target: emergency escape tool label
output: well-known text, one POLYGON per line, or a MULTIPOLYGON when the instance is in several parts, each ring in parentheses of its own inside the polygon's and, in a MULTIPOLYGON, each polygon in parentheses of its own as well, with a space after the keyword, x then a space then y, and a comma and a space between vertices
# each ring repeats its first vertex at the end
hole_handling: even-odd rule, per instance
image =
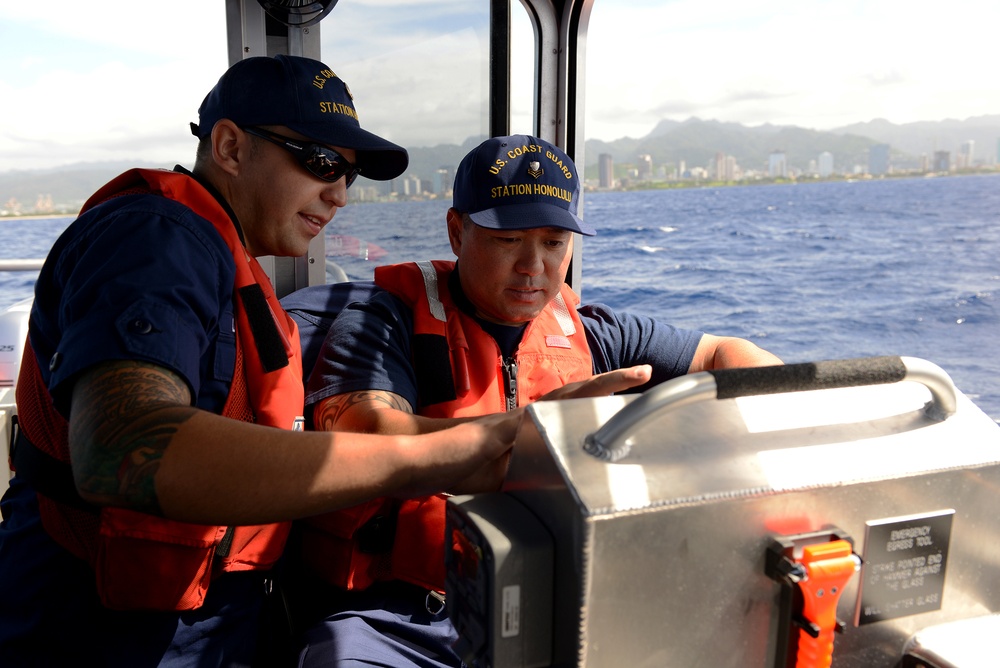
POLYGON ((897 618, 941 609, 951 529, 955 510, 948 509, 925 514, 868 521, 866 525, 865 543, 856 621, 858 625, 897 618))

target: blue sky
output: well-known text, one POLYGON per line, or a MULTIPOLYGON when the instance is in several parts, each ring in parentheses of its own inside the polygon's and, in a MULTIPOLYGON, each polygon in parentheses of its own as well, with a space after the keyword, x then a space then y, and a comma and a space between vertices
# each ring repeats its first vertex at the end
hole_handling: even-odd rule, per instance
MULTIPOLYGON (((934 4, 897 0, 762 0, 752 3, 735 0, 595 0, 587 43, 587 136, 609 140, 646 135, 661 119, 683 120, 692 116, 757 125, 767 122, 825 129, 881 117, 897 123, 1000 114, 1000 89, 992 72, 1000 3, 960 0, 934 4)), ((194 140, 183 132, 201 100, 226 65, 223 0, 173 0, 166 2, 51 0, 44 3, 0 2, 0 171, 49 167, 87 160, 144 159, 190 162, 194 140)), ((351 84, 376 94, 379 86, 402 88, 414 105, 413 125, 406 127, 407 114, 393 107, 394 140, 409 146, 435 143, 435 125, 449 130, 451 110, 476 101, 458 99, 455 89, 435 89, 452 68, 464 68, 461 39, 443 40, 453 13, 484 10, 468 0, 445 0, 418 9, 406 0, 342 0, 323 23, 323 48, 352 72, 351 84), (409 44, 426 41, 441 51, 442 71, 412 72, 354 66, 350 59, 373 58, 390 49, 397 32, 405 32, 409 44), (338 22, 353 29, 337 33, 338 22)), ((530 31, 515 32, 514 57, 524 63, 530 31)), ((385 127, 371 103, 358 105, 364 121, 385 127)), ((523 96, 515 95, 514 105, 524 105, 523 96)))

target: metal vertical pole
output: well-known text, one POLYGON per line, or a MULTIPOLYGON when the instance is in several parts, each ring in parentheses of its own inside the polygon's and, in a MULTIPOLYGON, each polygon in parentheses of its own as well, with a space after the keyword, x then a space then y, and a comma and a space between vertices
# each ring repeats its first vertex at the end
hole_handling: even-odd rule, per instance
MULTIPOLYGON (((289 27, 268 16, 256 0, 226 0, 226 9, 229 65, 233 64, 242 59, 255 56, 271 56, 282 54, 302 56, 321 60, 320 33, 320 24, 304 27, 289 27)), ((268 256, 257 259, 270 278, 279 297, 309 285, 322 284, 326 282, 324 234, 320 234, 311 241, 307 255, 293 258, 268 256)))

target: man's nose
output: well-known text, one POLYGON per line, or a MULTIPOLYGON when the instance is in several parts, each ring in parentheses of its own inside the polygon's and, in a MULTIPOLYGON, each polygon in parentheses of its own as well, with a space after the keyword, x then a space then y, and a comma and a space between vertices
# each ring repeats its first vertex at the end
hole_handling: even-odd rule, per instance
POLYGON ((534 276, 541 274, 544 270, 543 253, 541 248, 534 244, 524 244, 522 251, 519 255, 515 267, 516 271, 527 275, 534 276))
POLYGON ((321 196, 324 201, 329 202, 340 208, 346 206, 347 202, 347 191, 346 178, 343 177, 332 183, 328 183, 323 190, 321 196))

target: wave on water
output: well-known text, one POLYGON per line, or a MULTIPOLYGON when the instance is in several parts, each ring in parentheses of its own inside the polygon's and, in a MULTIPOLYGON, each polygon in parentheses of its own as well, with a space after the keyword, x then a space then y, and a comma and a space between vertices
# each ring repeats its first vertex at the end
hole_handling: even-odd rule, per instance
POLYGON ((912 355, 936 362, 994 418, 1000 418, 1000 384, 993 367, 1000 356, 997 304, 1000 227, 994 223, 1000 206, 1000 176, 966 176, 928 180, 896 179, 880 181, 588 194, 586 216, 599 232, 584 244, 583 299, 606 302, 617 308, 646 313, 673 324, 718 334, 749 337, 790 362, 884 355, 912 355), (639 228, 672 228, 669 247, 657 243, 639 228))
MULTIPOLYGON (((996 336, 1000 322, 996 295, 1000 293, 1000 225, 995 224, 1000 205, 1000 176, 966 176, 934 179, 898 179, 696 189, 587 193, 585 216, 599 234, 582 239, 583 300, 604 302, 615 308, 645 314, 680 327, 750 338, 789 362, 887 355, 912 355, 938 363, 989 415, 1000 419, 1000 337, 996 336)), ((340 210, 327 228, 328 235, 346 235, 385 250, 378 264, 453 256, 446 236, 445 215, 450 201, 434 201, 352 205, 340 210)), ((0 258, 43 257, 70 219, 7 221, 1 228, 0 258)), ((0 309, 32 294, 33 274, 0 272, 0 309)), ((332 257, 353 280, 370 280, 375 263, 358 254, 332 257)))

